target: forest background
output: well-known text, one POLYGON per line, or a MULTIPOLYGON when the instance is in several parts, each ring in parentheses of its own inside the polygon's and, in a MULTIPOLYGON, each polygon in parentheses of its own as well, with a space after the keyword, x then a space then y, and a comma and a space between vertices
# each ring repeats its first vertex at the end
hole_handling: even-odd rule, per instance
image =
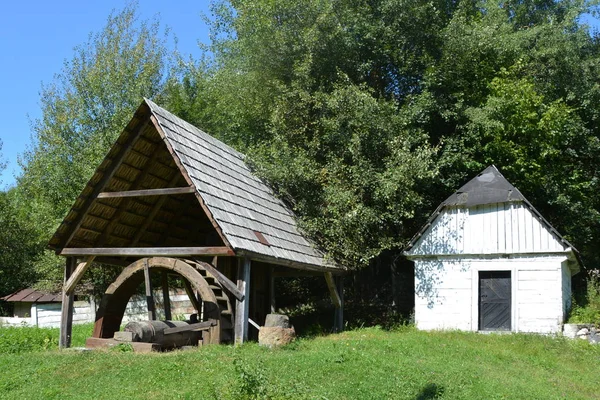
MULTIPOLYGON (((251 165, 299 215, 300 225, 332 258, 356 272, 349 279, 349 299, 371 302, 368 293, 377 293, 380 303, 399 305, 398 283, 410 268, 402 256, 402 249, 441 201, 490 164, 494 164, 579 251, 585 266, 580 282, 598 266, 600 235, 600 35, 581 22, 584 15, 597 15, 595 1, 509 0, 500 2, 468 0, 213 0, 207 21, 212 38, 196 59, 168 49, 172 36, 159 20, 140 20, 136 2, 112 13, 101 31, 91 34, 40 93, 41 117, 32 123, 32 143, 22 156, 15 185, 0 193, 0 296, 31 285, 54 291, 61 286, 64 261, 45 248, 48 241, 144 96, 249 156, 251 165)), ((105 266, 91 269, 86 278, 100 294, 116 272, 105 266)))

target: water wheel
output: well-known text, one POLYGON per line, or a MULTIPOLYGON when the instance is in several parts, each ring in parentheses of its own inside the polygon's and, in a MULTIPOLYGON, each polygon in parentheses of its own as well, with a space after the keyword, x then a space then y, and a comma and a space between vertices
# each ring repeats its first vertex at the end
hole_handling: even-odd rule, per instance
POLYGON ((151 270, 164 270, 181 275, 200 296, 203 304, 203 310, 197 310, 199 316, 202 312, 203 319, 214 319, 219 322, 209 330, 210 343, 230 343, 233 339, 233 311, 229 296, 219 282, 209 271, 211 266, 204 262, 165 257, 154 257, 140 259, 127 266, 105 292, 96 315, 93 337, 100 338, 112 338, 115 332, 119 330, 129 299, 135 294, 138 287, 144 280, 144 270, 146 266, 151 270))

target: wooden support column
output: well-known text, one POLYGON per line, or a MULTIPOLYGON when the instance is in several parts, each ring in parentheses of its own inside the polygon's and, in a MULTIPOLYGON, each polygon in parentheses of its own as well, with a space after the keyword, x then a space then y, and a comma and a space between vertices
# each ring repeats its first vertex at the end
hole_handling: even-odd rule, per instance
POLYGON ((269 268, 269 288, 270 296, 269 294, 270 300, 270 310, 271 314, 276 312, 275 290, 275 284, 274 267, 269 268))
POLYGON ((234 328, 235 344, 240 344, 247 341, 248 335, 249 305, 251 262, 249 258, 240 258, 238 262, 238 272, 237 287, 244 295, 243 300, 236 300, 235 328, 234 328))
POLYGON ((339 295, 340 301, 340 307, 336 308, 334 314, 334 332, 342 332, 344 329, 344 320, 343 316, 344 304, 344 289, 343 276, 339 276, 335 278, 336 288, 339 295))
MULTIPOLYGON (((67 293, 63 287, 61 317, 60 329, 59 348, 64 349, 70 347, 71 343, 72 329, 73 309, 74 297, 74 292, 67 293)), ((66 262, 64 276, 65 287, 75 268, 76 260, 74 257, 67 257, 66 262)))
POLYGON ((166 271, 162 273, 162 277, 161 277, 163 300, 165 320, 171 320, 172 318, 171 311, 171 307, 169 294, 168 275, 166 271))
POLYGON ((193 288, 187 279, 183 278, 183 282, 184 284, 185 290, 193 306, 196 310, 199 318, 201 317, 202 310, 202 306, 201 303, 196 295, 193 288))
POLYGON ((145 289, 146 297, 148 312, 148 320, 156 320, 156 314, 154 305, 154 301, 152 291, 152 287, 150 277, 149 265, 147 260, 145 260, 144 265, 144 269, 145 289))

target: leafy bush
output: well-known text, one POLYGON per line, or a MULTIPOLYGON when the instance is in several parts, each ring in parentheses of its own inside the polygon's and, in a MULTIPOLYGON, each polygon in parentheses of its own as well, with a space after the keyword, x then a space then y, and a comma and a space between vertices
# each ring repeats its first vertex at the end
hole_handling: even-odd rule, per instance
POLYGON ((587 282, 585 295, 579 303, 575 302, 574 303, 569 320, 570 323, 591 323, 600 324, 600 270, 596 269, 589 272, 589 277, 587 282))

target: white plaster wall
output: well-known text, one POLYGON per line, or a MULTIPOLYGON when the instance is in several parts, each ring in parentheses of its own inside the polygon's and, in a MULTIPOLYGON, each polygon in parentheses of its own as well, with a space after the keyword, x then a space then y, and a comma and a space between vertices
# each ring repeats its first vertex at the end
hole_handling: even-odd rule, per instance
POLYGON ((426 330, 437 329, 455 329, 471 331, 478 330, 478 304, 479 299, 478 286, 479 271, 511 271, 512 311, 511 325, 513 331, 548 333, 557 332, 564 318, 563 303, 563 270, 562 265, 567 256, 524 256, 509 258, 470 258, 464 259, 447 257, 442 259, 420 258, 415 260, 415 321, 418 328, 426 330))

